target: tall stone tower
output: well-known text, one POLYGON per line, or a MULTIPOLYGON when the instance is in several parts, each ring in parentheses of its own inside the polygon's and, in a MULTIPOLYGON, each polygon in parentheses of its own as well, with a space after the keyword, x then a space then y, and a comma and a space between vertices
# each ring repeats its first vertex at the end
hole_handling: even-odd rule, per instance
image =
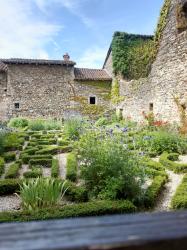
POLYGON ((155 113, 159 113, 164 118, 169 121, 178 121, 180 118, 180 113, 182 108, 185 110, 187 106, 187 1, 181 0, 171 0, 169 11, 166 22, 166 25, 163 31, 162 38, 159 47, 158 53, 155 61, 152 66, 152 69, 150 74, 149 79, 152 100, 150 100, 150 103, 153 103, 153 108, 155 113))
POLYGON ((122 81, 122 93, 125 97, 125 100, 119 107, 123 112, 124 117, 131 115, 132 118, 138 121, 143 119, 142 112, 152 111, 163 119, 169 122, 178 122, 181 120, 181 116, 187 114, 187 0, 165 0, 165 4, 167 8, 163 9, 161 15, 165 15, 164 26, 159 44, 158 51, 150 73, 148 78, 137 81, 125 82, 122 81), (167 12, 167 15, 164 14, 167 12))

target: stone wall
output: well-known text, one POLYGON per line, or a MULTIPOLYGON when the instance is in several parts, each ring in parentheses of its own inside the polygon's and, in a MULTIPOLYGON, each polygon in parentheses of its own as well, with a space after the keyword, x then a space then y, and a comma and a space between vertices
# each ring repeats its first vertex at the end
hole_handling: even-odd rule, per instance
POLYGON ((171 122, 180 122, 180 113, 175 101, 176 96, 183 106, 187 105, 187 31, 179 33, 177 29, 176 12, 177 4, 181 2, 181 0, 171 0, 171 5, 166 26, 163 35, 159 50, 155 62, 153 63, 151 72, 148 78, 143 80, 127 82, 121 80, 121 91, 125 97, 125 101, 117 108, 123 108, 123 113, 124 117, 129 116, 138 121, 143 119, 142 111, 149 112, 150 108, 150 104, 153 104, 153 111, 161 119, 171 122))
POLYGON ((112 55, 112 50, 109 55, 107 60, 106 61, 105 66, 104 64, 104 68, 110 76, 114 76, 113 72, 113 68, 112 55))
POLYGON ((4 73, 0 77, 0 120, 6 120, 12 117, 17 117, 19 116, 31 118, 43 117, 44 118, 66 118, 73 115, 97 115, 108 109, 110 105, 110 99, 111 83, 106 81, 75 81, 74 70, 74 66, 49 65, 9 64, 8 69, 8 74, 4 73), (90 97, 95 97, 96 101, 96 105, 90 105, 89 102, 90 97))

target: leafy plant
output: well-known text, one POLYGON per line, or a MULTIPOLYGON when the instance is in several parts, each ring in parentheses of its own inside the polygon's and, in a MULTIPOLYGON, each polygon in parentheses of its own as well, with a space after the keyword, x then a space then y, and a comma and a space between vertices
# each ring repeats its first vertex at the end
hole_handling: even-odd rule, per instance
POLYGON ((22 203, 23 209, 31 211, 36 210, 43 208, 47 208, 52 207, 59 205, 59 204, 61 200, 64 196, 67 189, 63 188, 65 187, 65 182, 63 183, 59 180, 47 178, 48 179, 40 178, 36 178, 38 179, 33 179, 23 183, 20 187, 20 196, 22 200, 22 203))
POLYGON ((78 139, 81 131, 83 121, 79 120, 81 119, 76 118, 72 118, 67 120, 66 120, 64 124, 64 134, 71 139, 78 139))
POLYGON ((13 118, 9 121, 8 126, 14 128, 23 128, 27 127, 29 122, 28 121, 26 118, 18 117, 20 118, 13 118))
POLYGON ((91 132, 82 136, 79 143, 78 147, 79 153, 79 159, 81 163, 81 176, 84 181, 86 186, 89 191, 90 195, 95 197, 99 197, 103 199, 128 199, 133 200, 137 199, 141 196, 143 191, 141 187, 144 182, 144 171, 138 157, 126 148, 121 140, 121 136, 116 136, 110 133, 109 135, 104 135, 101 133, 91 132))

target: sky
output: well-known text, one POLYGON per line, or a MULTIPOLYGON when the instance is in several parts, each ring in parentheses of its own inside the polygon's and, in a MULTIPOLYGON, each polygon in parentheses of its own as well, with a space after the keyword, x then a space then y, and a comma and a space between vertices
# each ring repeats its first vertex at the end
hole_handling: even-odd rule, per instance
POLYGON ((77 63, 77 67, 96 68, 102 68, 103 63, 112 39, 112 36, 115 31, 124 31, 129 33, 142 34, 153 34, 155 30, 163 0, 0 0, 0 58, 26 58, 49 59, 62 59, 64 54, 68 52, 72 60, 77 63))

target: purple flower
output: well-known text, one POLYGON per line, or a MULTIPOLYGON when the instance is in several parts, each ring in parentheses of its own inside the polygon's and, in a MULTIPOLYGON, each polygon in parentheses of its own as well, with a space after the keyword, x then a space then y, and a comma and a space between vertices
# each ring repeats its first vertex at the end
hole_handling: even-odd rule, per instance
POLYGON ((128 128, 126 127, 122 129, 122 132, 126 133, 127 131, 128 133, 128 128))

